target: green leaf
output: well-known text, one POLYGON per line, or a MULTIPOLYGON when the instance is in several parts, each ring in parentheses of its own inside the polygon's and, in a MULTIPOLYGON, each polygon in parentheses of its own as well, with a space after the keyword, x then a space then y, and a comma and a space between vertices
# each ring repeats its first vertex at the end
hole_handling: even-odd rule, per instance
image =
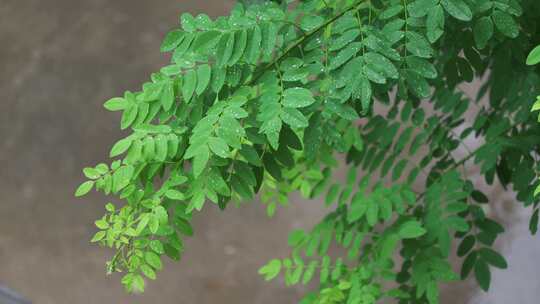
POLYGON ((197 95, 201 95, 206 89, 208 86, 210 82, 211 76, 211 69, 209 65, 208 64, 204 64, 200 66, 199 66, 197 70, 197 86, 195 92, 197 95))
POLYGON ((282 102, 285 107, 298 108, 309 106, 315 102, 315 100, 310 90, 303 88, 296 87, 294 88, 290 88, 284 91, 283 96, 283 100, 282 102))
POLYGON ((324 255, 322 259, 322 263, 320 273, 320 283, 323 284, 328 280, 330 263, 330 258, 328 255, 324 255))
POLYGON ((115 97, 110 99, 104 103, 104 108, 105 108, 110 111, 117 111, 126 109, 126 108, 128 105, 127 101, 123 98, 119 97, 115 97))
POLYGON ((436 42, 440 38, 444 32, 445 22, 445 18, 443 9, 440 5, 436 5, 429 10, 426 21, 427 35, 428 41, 432 43, 436 42))
POLYGON ((430 58, 433 56, 434 52, 429 43, 424 36, 412 31, 406 33, 407 42, 405 47, 409 52, 418 57, 425 58, 430 58))
POLYGON ((216 155, 223 158, 227 158, 230 157, 230 153, 229 148, 227 144, 223 139, 216 137, 210 137, 208 141, 209 146, 211 151, 216 155))
POLYGON ((258 59, 260 56, 261 49, 262 33, 260 27, 257 25, 255 25, 252 30, 248 33, 248 37, 247 48, 245 52, 245 56, 247 61, 251 63, 257 63, 258 59))
POLYGON ((480 286, 482 290, 487 291, 488 291, 490 285, 491 277, 490 271, 488 266, 487 263, 482 260, 478 260, 475 265, 474 269, 475 273, 475 277, 480 286))
POLYGON ((488 203, 488 197, 480 191, 476 190, 475 190, 471 192, 471 196, 476 202, 481 203, 488 203))
POLYGON ((532 235, 534 235, 536 234, 538 229, 539 215, 539 209, 536 209, 531 217, 530 221, 529 222, 529 229, 532 235))
POLYGON ((398 233, 401 238, 404 239, 417 238, 425 234, 427 232, 426 231, 421 225, 418 221, 409 221, 404 223, 401 225, 398 233))
POLYGON ((121 129, 123 130, 129 127, 135 120, 137 116, 138 110, 138 108, 136 104, 130 104, 124 111, 122 115, 121 122, 121 129))
POLYGON ((380 13, 379 17, 382 21, 383 20, 389 19, 399 14, 403 11, 403 6, 401 5, 395 5, 393 6, 388 8, 380 13))
POLYGON ((493 23, 490 18, 486 16, 481 18, 477 20, 474 26, 473 31, 475 42, 479 50, 485 48, 488 42, 493 35, 493 23))
POLYGON ((173 200, 183 200, 185 199, 185 195, 181 192, 177 190, 171 189, 169 189, 165 194, 166 197, 173 200))
POLYGON ((101 174, 95 169, 93 168, 87 167, 83 169, 83 172, 86 177, 90 179, 95 179, 99 178, 101 174))
POLYGON ((338 52, 339 53, 335 56, 330 58, 329 70, 333 70, 338 68, 344 64, 352 58, 361 48, 361 43, 360 43, 355 42, 350 44, 345 48, 338 52))
POLYGON ((467 232, 469 229, 469 225, 468 225, 466 220, 463 218, 459 216, 449 216, 449 217, 445 219, 445 223, 451 228, 457 231, 462 232, 467 232))
POLYGON ((377 202, 369 201, 368 206, 366 212, 366 218, 369 225, 373 227, 377 222, 378 218, 379 210, 379 206, 377 202))
POLYGON ((347 214, 347 221, 350 223, 356 221, 362 217, 365 213, 367 211, 368 203, 363 197, 363 195, 359 192, 357 192, 353 197, 351 201, 351 206, 347 214))
POLYGON ((209 31, 204 31, 197 35, 197 37, 194 42, 192 48, 196 50, 204 50, 213 48, 218 42, 221 35, 220 31, 215 31, 211 30, 209 31))
POLYGON ((418 18, 423 17, 428 14, 429 9, 433 7, 438 4, 439 0, 417 0, 407 5, 407 10, 410 16, 413 17, 418 18))
POLYGON ((229 61, 232 55, 234 47, 234 34, 232 33, 226 33, 221 36, 221 37, 218 43, 216 54, 217 58, 217 63, 218 67, 224 67, 229 61))
POLYGON ((501 269, 505 269, 509 266, 508 265, 504 257, 502 256, 497 252, 492 249, 487 247, 484 247, 478 250, 478 251, 481 258, 488 263, 493 266, 501 269))
POLYGON ((309 283, 313 277, 317 268, 318 264, 319 263, 315 260, 312 260, 308 265, 306 268, 302 281, 303 284, 305 285, 309 283))
POLYGON ((148 226, 150 219, 149 214, 143 214, 140 218, 140 219, 135 230, 138 235, 148 226))
POLYGON ((269 22, 263 24, 262 32, 263 36, 262 43, 262 51, 264 58, 269 58, 273 52, 275 47, 279 29, 277 23, 275 22, 269 22))
POLYGON ((403 171, 407 164, 407 160, 405 159, 401 159, 394 167, 393 171, 392 172, 392 181, 394 181, 398 180, 401 176, 403 171))
POLYGON ((255 149, 251 146, 247 145, 242 145, 241 151, 240 149, 239 152, 242 157, 243 157, 251 164, 259 167, 262 166, 262 162, 259 155, 255 149))
POLYGON ((282 265, 281 261, 277 259, 273 259, 264 266, 259 269, 258 272, 261 275, 263 275, 265 280, 269 281, 276 277, 280 273, 282 265))
POLYGON ((328 109, 342 118, 351 121, 353 121, 359 118, 358 114, 355 109, 349 106, 344 104, 340 104, 329 100, 326 104, 326 109, 328 109))
POLYGON ((156 274, 154 270, 149 266, 145 264, 142 264, 140 268, 142 273, 147 277, 150 279, 155 280, 156 278, 156 274))
POLYGON ((300 23, 301 28, 305 31, 310 31, 316 28, 321 25, 324 21, 325 20, 322 16, 310 15, 305 15, 302 19, 300 23))
POLYGON ((161 94, 160 101, 163 108, 166 111, 170 110, 174 104, 175 98, 174 94, 174 90, 172 82, 168 82, 165 86, 164 84, 163 90, 161 94))
POLYGON ((448 13, 455 18, 462 21, 468 21, 472 20, 472 12, 468 5, 462 0, 441 0, 441 4, 448 13))
POLYGON ((369 52, 363 55, 366 64, 370 64, 374 66, 377 70, 382 72, 385 76, 390 78, 397 79, 399 75, 397 70, 390 60, 383 56, 377 53, 369 52))
POLYGON ((520 30, 518 25, 512 16, 505 12, 499 10, 495 10, 492 15, 493 20, 497 29, 504 35, 511 38, 516 38, 519 34, 520 30))
POLYGON ((192 97, 196 87, 197 83, 197 72, 194 70, 189 70, 185 75, 183 80, 184 80, 182 84, 182 95, 186 103, 189 103, 192 97))
POLYGON ((283 108, 281 113, 280 116, 283 121, 284 122, 293 128, 304 128, 308 126, 308 121, 307 119, 301 112, 294 108, 283 108))
POLYGON ((527 65, 535 65, 539 63, 540 63, 540 45, 539 45, 533 49, 528 56, 526 62, 527 65))
POLYGON ((408 68, 425 78, 434 79, 438 76, 437 71, 435 67, 428 61, 424 59, 418 57, 412 56, 407 56, 406 61, 408 68))
POLYGON ((197 177, 202 173, 206 166, 210 157, 210 153, 209 149, 207 145, 203 145, 198 151, 198 152, 193 159, 193 164, 192 162, 194 176, 197 177))
POLYGON ((97 242, 103 239, 106 235, 106 231, 98 231, 92 238, 90 242, 95 243, 93 242, 97 242))
POLYGON ((94 181, 86 181, 79 186, 75 192, 75 196, 78 197, 82 196, 86 194, 91 190, 94 185, 94 181))
POLYGON ((351 29, 341 35, 334 41, 330 44, 329 51, 336 51, 341 49, 346 46, 357 38, 360 34, 360 30, 358 29, 351 29))
POLYGON ((416 72, 412 70, 405 70, 404 75, 406 80, 407 86, 413 93, 415 95, 419 98, 428 98, 431 94, 431 88, 428 82, 421 75, 416 72))
POLYGON ((230 59, 229 58, 228 65, 233 65, 237 63, 242 57, 243 56, 246 49, 247 43, 247 31, 245 30, 240 30, 235 33, 235 38, 234 49, 230 59))
POLYGON ((181 20, 182 27, 185 31, 190 32, 195 31, 196 27, 196 23, 195 19, 191 14, 187 13, 183 13, 181 16, 180 20, 181 20))
POLYGON ((132 281, 130 285, 130 288, 132 291, 141 293, 144 292, 145 285, 144 280, 142 276, 137 274, 136 276, 134 273, 132 281))
POLYGON ((162 265, 160 257, 155 253, 151 251, 147 251, 144 256, 144 258, 146 262, 147 263, 155 269, 160 270, 162 269, 162 265))
POLYGON ((465 256, 473 247, 476 242, 476 238, 473 235, 469 235, 463 239, 459 246, 457 251, 457 255, 460 257, 465 256))
POLYGON ((372 90, 371 85, 367 78, 362 76, 358 78, 360 83, 359 82, 360 90, 360 97, 362 109, 362 111, 364 114, 368 113, 371 107, 372 90))
POLYGON ((96 220, 95 222, 95 226, 100 229, 103 230, 108 229, 109 227, 109 223, 103 219, 99 219, 101 220, 96 220))
POLYGON ((167 52, 172 50, 176 48, 182 41, 184 37, 184 33, 180 30, 173 30, 166 35, 162 43, 160 48, 161 52, 167 52))
POLYGON ((163 162, 166 160, 168 152, 168 144, 166 138, 164 134, 159 134, 155 139, 155 159, 159 161, 163 162))

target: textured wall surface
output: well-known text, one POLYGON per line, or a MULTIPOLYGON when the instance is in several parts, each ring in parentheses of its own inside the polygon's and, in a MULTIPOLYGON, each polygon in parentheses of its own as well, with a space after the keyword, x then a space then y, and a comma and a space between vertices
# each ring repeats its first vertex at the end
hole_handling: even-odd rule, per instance
MULTIPOLYGON (((231 5, 231 1, 165 1, 93 0, 81 1, 59 0, 0 0, 0 284, 7 285, 38 304, 89 303, 231 303, 240 304, 293 303, 304 291, 300 289, 286 289, 280 282, 266 283, 256 274, 256 269, 270 257, 287 255, 286 236, 290 229, 310 226, 321 218, 324 212, 320 202, 295 199, 291 207, 279 210, 273 219, 267 219, 263 206, 256 202, 222 212, 211 206, 195 216, 195 237, 186 243, 187 251, 181 263, 168 263, 155 282, 150 282, 144 295, 126 295, 121 288, 118 276, 105 277, 104 262, 111 253, 88 243, 95 230, 92 221, 102 214, 106 198, 96 193, 82 199, 73 199, 73 191, 82 180, 81 168, 106 159, 110 147, 121 135, 118 115, 105 111, 102 107, 103 100, 122 94, 125 89, 135 90, 149 75, 169 60, 158 51, 163 34, 178 23, 179 11, 206 12, 213 16, 226 13, 231 5)), ((540 288, 536 273, 540 267, 535 261, 540 251, 540 243, 525 232, 524 215, 502 201, 496 191, 495 196, 501 201, 494 210, 495 214, 512 213, 513 219, 505 223, 511 232, 501 244, 504 252, 510 254, 508 272, 494 272, 493 293, 488 296, 477 293, 466 283, 444 287, 445 303, 466 303, 472 297, 471 303, 536 303, 540 288)))

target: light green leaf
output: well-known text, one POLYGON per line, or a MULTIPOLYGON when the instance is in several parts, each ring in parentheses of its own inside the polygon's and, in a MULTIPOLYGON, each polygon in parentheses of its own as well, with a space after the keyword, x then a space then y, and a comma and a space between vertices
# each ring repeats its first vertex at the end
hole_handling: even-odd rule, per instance
POLYGON ((127 138, 122 139, 115 143, 112 148, 109 155, 111 158, 114 157, 115 157, 123 153, 128 150, 131 145, 133 141, 131 138, 127 137, 127 138))
POLYGON ((86 194, 91 190, 94 185, 94 181, 87 181, 83 183, 76 189, 75 196, 78 197, 82 196, 86 194))
POLYGON ((95 243, 93 242, 97 242, 103 239, 106 235, 106 231, 98 231, 92 238, 90 242, 95 243))
POLYGON ((162 265, 160 257, 155 253, 151 251, 147 251, 144 256, 145 261, 151 266, 155 269, 160 270, 162 269, 162 265))
POLYGON ((264 276, 264 279, 267 281, 271 280, 279 275, 282 265, 281 261, 277 259, 273 259, 265 265, 258 270, 259 274, 264 276))
POLYGON ((535 65, 539 63, 540 63, 540 45, 536 47, 535 47, 528 56, 526 62, 527 65, 535 65))
POLYGON ((144 292, 145 285, 144 280, 142 276, 137 274, 135 275, 134 273, 130 286, 130 290, 132 291, 141 293, 144 292))
POLYGON ((154 270, 149 266, 145 264, 142 264, 140 268, 142 273, 147 277, 150 279, 155 280, 156 278, 156 274, 154 270))

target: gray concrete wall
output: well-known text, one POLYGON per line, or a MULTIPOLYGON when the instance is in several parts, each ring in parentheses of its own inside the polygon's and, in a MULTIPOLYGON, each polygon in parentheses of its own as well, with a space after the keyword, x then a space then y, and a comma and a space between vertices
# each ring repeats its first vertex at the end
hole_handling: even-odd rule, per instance
MULTIPOLYGON (((151 73, 169 60, 158 51, 163 34, 178 23, 179 12, 206 12, 213 16, 226 13, 231 5, 231 1, 161 1, 95 0, 91 1, 55 0, 0 0, 0 284, 5 284, 38 304, 89 303, 294 303, 305 290, 284 288, 280 282, 265 283, 256 273, 257 268, 270 258, 287 255, 286 236, 289 229, 312 226, 325 213, 319 202, 294 199, 291 208, 279 209, 273 219, 266 218, 263 206, 256 202, 222 212, 211 206, 195 216, 196 237, 186 243, 187 251, 181 263, 168 263, 155 282, 150 282, 144 295, 126 295, 121 288, 118 276, 105 277, 104 262, 111 253, 88 243, 95 230, 92 221, 102 214, 106 198, 95 193, 83 199, 73 199, 73 191, 82 180, 81 168, 106 159, 110 146, 122 135, 119 129, 119 116, 102 109, 103 101, 128 89, 135 90, 151 73)), ((528 236, 519 223, 503 244, 510 255, 510 269, 505 272, 495 272, 494 293, 489 296, 475 296, 475 303, 537 303, 532 299, 539 294, 539 281, 536 277, 538 266, 534 258, 540 251, 538 240, 528 236), (524 297, 519 301, 510 301, 514 297, 524 297)), ((444 288, 445 303, 466 303, 476 292, 467 282, 444 288)), ((519 215, 512 222, 523 223, 524 216, 519 215)))

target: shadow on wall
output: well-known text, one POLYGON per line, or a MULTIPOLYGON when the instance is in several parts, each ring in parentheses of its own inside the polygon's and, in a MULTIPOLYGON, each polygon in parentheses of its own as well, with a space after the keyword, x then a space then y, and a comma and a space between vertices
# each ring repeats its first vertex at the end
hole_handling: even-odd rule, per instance
MULTIPOLYGON (((82 180, 81 168, 105 160, 112 144, 121 136, 118 115, 106 112, 102 107, 103 100, 123 94, 124 89, 136 90, 149 75, 167 62, 167 57, 158 52, 161 39, 168 30, 177 25, 180 12, 206 12, 213 16, 226 14, 233 1, 136 1, 2 0, 0 4, 0 88, 3 97, 0 103, 0 236, 0 283, 9 286, 39 304, 86 303, 294 303, 306 290, 285 288, 282 282, 265 283, 256 273, 257 268, 272 257, 288 255, 287 232, 295 228, 308 228, 321 219, 325 211, 319 201, 303 201, 295 197, 290 208, 278 210, 273 220, 266 217, 264 207, 256 202, 222 212, 211 206, 195 218, 196 237, 186 243, 187 250, 182 263, 167 263, 155 283, 151 281, 144 295, 126 295, 119 282, 119 276, 105 277, 104 263, 111 253, 88 243, 95 230, 92 222, 103 214, 106 198, 96 194, 77 200, 73 198, 73 191, 82 180)), ((481 295, 472 303, 534 303, 540 289, 534 271, 534 257, 540 253, 540 244, 525 236, 523 225, 526 216, 519 216, 502 246, 509 255, 510 270, 494 273, 492 293, 487 296, 481 295)), ((455 303, 457 294, 466 300, 471 289, 465 283, 445 288, 443 303, 455 303)))

